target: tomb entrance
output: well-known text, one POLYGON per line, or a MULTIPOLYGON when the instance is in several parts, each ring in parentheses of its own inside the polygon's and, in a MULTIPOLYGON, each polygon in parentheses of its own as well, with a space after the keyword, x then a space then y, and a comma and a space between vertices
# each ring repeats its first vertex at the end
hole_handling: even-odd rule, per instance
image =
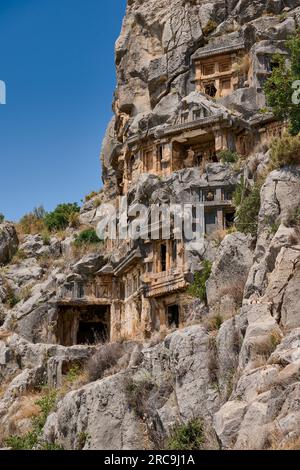
POLYGON ((110 337, 110 305, 83 305, 79 306, 61 305, 58 309, 57 338, 59 343, 64 346, 83 345, 91 345, 109 341, 110 337))

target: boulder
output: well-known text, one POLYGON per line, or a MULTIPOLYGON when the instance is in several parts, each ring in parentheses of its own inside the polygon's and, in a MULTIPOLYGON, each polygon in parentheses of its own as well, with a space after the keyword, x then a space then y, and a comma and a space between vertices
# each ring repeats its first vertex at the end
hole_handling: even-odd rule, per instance
POLYGON ((227 313, 223 310, 228 310, 228 314, 233 314, 235 310, 242 303, 244 288, 253 259, 252 239, 248 236, 237 232, 227 236, 223 240, 217 253, 216 258, 213 264, 211 275, 207 283, 207 298, 209 307, 213 311, 217 310, 223 313, 227 313))
POLYGON ((6 222, 0 224, 0 265, 8 263, 12 259, 13 255, 17 252, 19 243, 17 233, 15 228, 13 224, 6 222))
POLYGON ((223 449, 229 449, 235 444, 240 426, 241 424, 247 409, 247 403, 240 401, 230 401, 223 405, 220 409, 214 416, 214 428, 216 432, 221 443, 223 449))

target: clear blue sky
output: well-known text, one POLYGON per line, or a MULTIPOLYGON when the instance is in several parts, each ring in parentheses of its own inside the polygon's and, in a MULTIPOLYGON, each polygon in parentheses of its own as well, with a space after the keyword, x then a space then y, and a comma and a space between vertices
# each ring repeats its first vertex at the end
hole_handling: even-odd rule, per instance
POLYGON ((35 206, 43 204, 46 210, 51 210, 60 202, 78 202, 86 194, 101 187, 99 155, 104 132, 112 113, 111 108, 112 97, 115 87, 114 44, 119 34, 127 0, 0 0, 0 79, 7 83, 7 105, 0 105, 0 210, 9 220, 17 220, 35 206))

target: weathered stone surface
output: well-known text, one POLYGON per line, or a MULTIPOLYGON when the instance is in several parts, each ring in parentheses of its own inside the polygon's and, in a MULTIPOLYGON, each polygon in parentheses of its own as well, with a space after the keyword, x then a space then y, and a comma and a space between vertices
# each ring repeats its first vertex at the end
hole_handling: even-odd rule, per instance
MULTIPOLYGON (((44 438, 68 449, 145 449, 154 446, 160 448, 174 425, 200 417, 203 421, 207 448, 248 449, 281 448, 300 437, 299 385, 300 381, 299 267, 300 239, 299 230, 291 224, 291 215, 300 205, 300 169, 291 167, 270 172, 262 189, 257 241, 239 233, 228 234, 219 247, 209 236, 200 246, 188 246, 184 258, 184 268, 189 274, 200 270, 204 258, 213 262, 212 274, 207 284, 208 305, 194 298, 184 306, 183 319, 194 326, 179 329, 163 339, 162 331, 155 333, 148 343, 132 345, 114 369, 107 370, 105 378, 83 386, 60 399, 44 428, 44 438), (149 385, 140 416, 135 412, 126 388, 127 380, 149 385)), ((83 204, 79 218, 81 224, 95 226, 101 218, 101 203, 116 201, 116 197, 125 192, 122 176, 131 154, 139 150, 139 145, 134 146, 134 137, 152 135, 157 145, 167 125, 185 130, 176 137, 185 146, 186 130, 193 128, 193 138, 198 136, 197 112, 203 107, 202 117, 210 119, 223 115, 224 124, 236 129, 262 125, 272 119, 271 114, 259 112, 265 105, 260 78, 269 64, 267 59, 277 52, 286 53, 285 40, 300 23, 300 0, 209 0, 205 1, 179 0, 129 0, 120 38, 116 45, 117 85, 113 106, 115 115, 108 127, 102 149, 104 191, 83 204), (245 41, 246 53, 244 63, 234 67, 247 67, 247 61, 252 62, 253 82, 241 76, 237 89, 228 98, 214 100, 195 90, 195 71, 191 65, 193 54, 214 43, 226 44, 229 36, 245 41), (183 117, 188 110, 188 123, 183 117)), ((99 247, 77 261, 72 247, 77 229, 69 228, 63 241, 51 237, 50 242, 39 235, 25 235, 20 246, 21 254, 13 265, 5 266, 0 275, 0 441, 13 432, 23 434, 30 430, 30 418, 22 419, 22 412, 29 405, 35 413, 31 391, 43 385, 64 390, 66 372, 75 364, 83 367, 96 348, 89 346, 75 346, 68 348, 57 345, 58 305, 66 288, 90 281, 105 266, 109 272, 124 256, 125 244, 114 250, 112 256, 99 247)), ((239 165, 208 163, 205 168, 186 168, 167 175, 142 174, 129 184, 129 202, 132 208, 139 204, 198 202, 195 189, 237 185, 243 173, 245 184, 250 187, 267 172, 270 159, 268 145, 263 143, 239 165)), ((18 245, 12 224, 0 224, 0 264, 9 262, 18 245)), ((221 129, 210 127, 210 138, 221 129)), ((231 136, 227 143, 234 151, 234 143, 231 136)))
POLYGON ((14 226, 7 222, 3 222, 5 223, 0 224, 0 265, 8 263, 16 252, 18 248, 18 243, 19 245, 17 234, 14 226))
POLYGON ((56 413, 50 417, 45 429, 45 437, 49 440, 60 442, 66 449, 72 449, 76 447, 78 435, 82 432, 86 432, 90 436, 85 446, 86 449, 131 449, 144 448, 150 445, 149 438, 145 424, 148 420, 148 426, 155 423, 160 426, 162 434, 166 435, 174 424, 180 419, 187 422, 194 416, 201 416, 209 426, 213 412, 218 409, 219 403, 218 395, 209 375, 208 366, 210 352, 207 346, 209 339, 207 334, 201 326, 193 326, 181 331, 177 331, 166 338, 164 342, 153 348, 142 350, 143 359, 137 371, 133 369, 96 382, 66 396, 60 404, 56 413), (148 399, 147 418, 145 422, 137 418, 134 412, 130 409, 124 388, 124 379, 131 375, 137 380, 151 381, 155 385, 148 399))
POLYGON ((238 431, 247 409, 247 404, 240 401, 230 401, 221 407, 221 409, 214 415, 214 428, 222 444, 222 448, 231 448, 235 443, 237 437, 238 431))
POLYGON ((253 259, 252 241, 250 237, 237 232, 233 234, 226 236, 219 249, 212 268, 212 273, 207 283, 207 294, 208 304, 211 310, 217 310, 225 314, 232 315, 242 300, 244 288, 253 259), (229 310, 227 313, 223 310, 229 310))

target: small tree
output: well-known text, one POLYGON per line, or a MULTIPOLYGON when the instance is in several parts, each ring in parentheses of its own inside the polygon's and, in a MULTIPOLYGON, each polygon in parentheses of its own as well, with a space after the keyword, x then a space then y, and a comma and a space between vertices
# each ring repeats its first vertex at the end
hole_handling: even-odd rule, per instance
POLYGON ((166 446, 167 450, 174 450, 187 451, 200 450, 204 445, 205 441, 205 437, 204 428, 202 420, 198 419, 191 419, 187 424, 183 424, 174 426, 172 430, 166 446))
POLYGON ((76 247, 77 246, 90 245, 104 243, 99 238, 97 235, 96 231, 92 228, 81 231, 77 236, 76 234, 74 243, 76 247))
POLYGON ((204 269, 200 272, 196 272, 194 275, 194 282, 190 286, 188 289, 188 293, 193 296, 199 298, 204 302, 207 302, 206 286, 206 282, 207 282, 211 274, 212 267, 212 263, 208 260, 204 260, 202 264, 203 268, 204 269))
POLYGON ((237 162, 239 158, 239 156, 237 153, 230 150, 222 150, 222 151, 218 153, 218 157, 221 162, 224 163, 228 163, 232 164, 237 162))
POLYGON ((241 232, 246 234, 250 234, 253 236, 257 236, 258 222, 258 218, 260 207, 260 201, 261 203, 260 195, 261 185, 257 183, 252 189, 246 189, 241 186, 238 187, 236 195, 234 197, 234 201, 239 202, 237 211, 236 226, 237 230, 241 232))
POLYGON ((5 217, 1 212, 0 214, 0 224, 4 222, 5 218, 5 217))
POLYGON ((283 121, 287 120, 290 124, 289 130, 292 135, 297 135, 300 131, 300 105, 293 102, 293 95, 295 91, 293 87, 294 82, 300 80, 300 35, 299 32, 285 43, 291 57, 289 66, 286 59, 287 58, 279 54, 275 55, 273 59, 277 66, 274 68, 270 77, 265 84, 264 89, 267 99, 267 104, 271 107, 274 114, 277 119, 283 121))
POLYGON ((79 213, 80 209, 77 203, 69 203, 67 204, 62 204, 58 205, 54 211, 46 214, 45 219, 44 217, 44 222, 49 231, 62 230, 67 228, 74 213, 79 213))

